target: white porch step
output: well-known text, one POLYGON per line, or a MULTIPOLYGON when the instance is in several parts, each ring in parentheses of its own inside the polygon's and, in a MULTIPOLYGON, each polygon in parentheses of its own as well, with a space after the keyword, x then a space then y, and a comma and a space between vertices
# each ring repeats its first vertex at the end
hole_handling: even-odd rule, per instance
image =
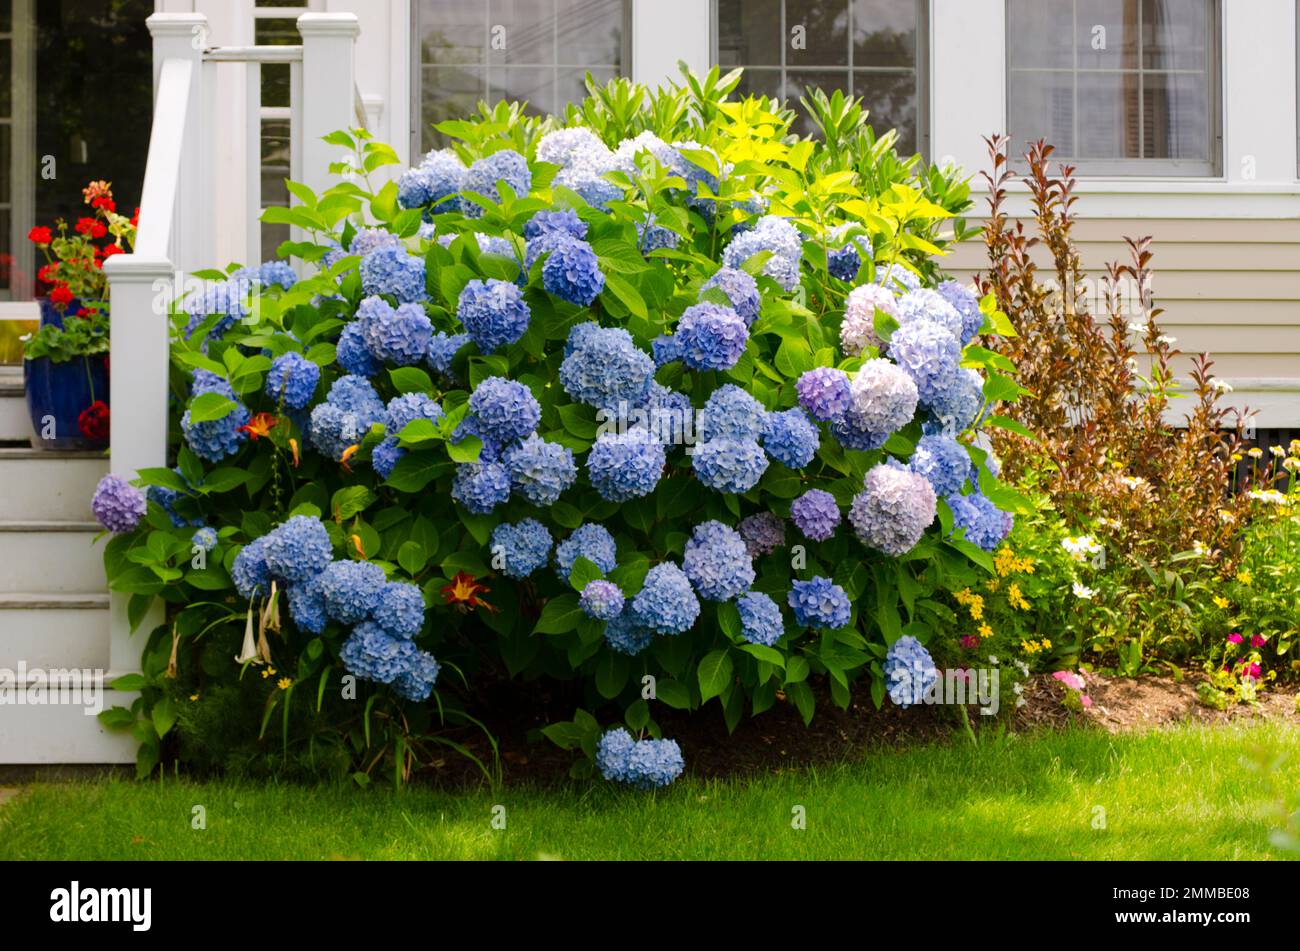
POLYGON ((2 521, 0 525, 0 562, 4 566, 0 573, 0 596, 25 592, 52 593, 103 593, 106 589, 102 555, 105 539, 95 540, 101 529, 96 522, 32 522, 2 521))
POLYGON ((91 519, 90 501, 99 479, 110 470, 108 459, 102 452, 59 452, 26 448, 0 448, 0 521, 37 520, 85 521, 91 519))
MULTIPOLYGON (((94 701, 94 693, 78 698, 84 702, 38 705, 16 704, 12 689, 0 705, 0 764, 118 764, 135 762, 137 744, 129 732, 108 731, 92 713, 96 705, 92 702, 89 713, 85 700, 94 701)), ((115 706, 129 706, 136 694, 118 694, 111 690, 103 690, 99 695, 99 707, 105 709, 115 706)))
POLYGON ((33 434, 26 402, 21 369, 17 371, 6 369, 0 372, 0 442, 29 442, 33 434))
POLYGON ((80 668, 107 669, 109 665, 109 594, 87 594, 25 593, 0 594, 0 669, 17 669, 21 662, 29 668, 80 668))

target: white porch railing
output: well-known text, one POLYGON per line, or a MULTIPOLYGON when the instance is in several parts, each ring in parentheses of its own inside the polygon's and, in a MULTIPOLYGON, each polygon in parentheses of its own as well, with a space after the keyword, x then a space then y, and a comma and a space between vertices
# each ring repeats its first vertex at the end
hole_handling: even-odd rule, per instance
MULTIPOLYGON (((167 465, 169 304, 190 285, 185 276, 197 270, 225 265, 217 260, 215 147, 222 133, 217 120, 218 63, 248 63, 245 195, 222 194, 222 203, 243 199, 249 221, 244 247, 255 251, 259 248, 260 184, 260 65, 265 62, 289 62, 293 76, 290 113, 292 176, 319 193, 332 183, 328 165, 343 158, 341 150, 321 140, 330 131, 357 125, 354 47, 360 28, 355 14, 305 13, 297 19, 302 46, 208 48, 208 20, 201 14, 157 14, 146 20, 154 42, 155 107, 134 253, 113 256, 106 264, 112 320, 110 404, 112 408, 110 463, 112 472, 131 479, 141 469, 167 465)), ((142 642, 131 640, 124 595, 113 594, 110 616, 110 677, 138 669, 142 642)), ((162 621, 161 606, 139 628, 148 631, 162 621)), ((262 259, 249 257, 242 263, 256 265, 262 259)))

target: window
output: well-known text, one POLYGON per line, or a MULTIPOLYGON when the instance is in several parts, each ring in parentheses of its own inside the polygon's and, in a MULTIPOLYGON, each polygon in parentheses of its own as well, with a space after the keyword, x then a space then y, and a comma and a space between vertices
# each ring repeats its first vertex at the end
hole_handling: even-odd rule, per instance
POLYGON ((1083 175, 1216 175, 1219 169, 1218 10, 1214 0, 1007 0, 1008 53, 1007 114, 1014 155, 1020 155, 1029 143, 1041 137, 1056 146, 1055 159, 1076 163, 1083 175))
MULTIPOLYGON (((290 206, 290 196, 285 182, 291 178, 291 66, 286 63, 263 63, 258 68, 260 87, 260 190, 262 208, 290 206)), ((301 45, 302 39, 297 30, 297 17, 311 9, 308 0, 256 0, 253 13, 255 46, 301 45)), ((260 222, 260 254, 247 263, 255 265, 263 258, 273 257, 280 244, 290 238, 289 225, 260 222)))
MULTIPOLYGON (((820 87, 829 93, 837 88, 863 99, 876 133, 898 129, 900 152, 929 151, 924 80, 926 73, 926 3, 921 0, 715 0, 715 62, 724 70, 743 66, 746 74, 736 92, 784 99, 798 110, 798 100, 809 88, 820 87)), ((801 132, 812 132, 810 121, 802 114, 795 127, 801 132)))
POLYGON ((554 114, 586 96, 584 77, 588 71, 598 83, 630 73, 630 0, 415 0, 413 7, 417 75, 413 129, 417 153, 446 143, 431 125, 471 113, 479 101, 527 101, 529 114, 554 114))

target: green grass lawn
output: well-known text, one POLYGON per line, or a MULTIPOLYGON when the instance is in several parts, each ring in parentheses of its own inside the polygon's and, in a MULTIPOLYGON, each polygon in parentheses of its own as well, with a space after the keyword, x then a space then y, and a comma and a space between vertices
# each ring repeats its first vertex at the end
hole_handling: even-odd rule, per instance
POLYGON ((365 791, 352 787, 283 787, 164 780, 34 784, 0 807, 0 859, 426 859, 649 858, 1258 859, 1287 857, 1268 843, 1270 830, 1280 826, 1278 792, 1300 793, 1300 755, 1267 773, 1251 766, 1258 755, 1300 749, 1300 729, 1276 723, 1117 736, 1091 731, 1016 736, 975 747, 960 741, 899 751, 876 751, 845 765, 723 781, 680 780, 668 790, 650 794, 589 784, 547 789, 526 787, 447 793, 422 789, 365 791), (206 811, 206 830, 190 828, 195 805, 206 811), (495 806, 504 807, 505 829, 492 827, 495 806), (806 816, 806 829, 791 827, 798 806, 806 816))

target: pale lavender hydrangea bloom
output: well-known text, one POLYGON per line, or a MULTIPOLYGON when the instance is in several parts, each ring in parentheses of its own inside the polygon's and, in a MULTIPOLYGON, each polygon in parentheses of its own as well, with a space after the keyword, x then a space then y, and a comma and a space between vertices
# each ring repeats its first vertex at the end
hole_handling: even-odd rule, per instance
POLYGON ((848 516, 860 540, 866 545, 896 557, 907 553, 919 542, 925 530, 935 519, 937 501, 934 490, 925 478, 901 466, 882 463, 869 470, 864 478, 864 490, 854 497, 848 516))
POLYGON ((881 358, 867 360, 850 383, 851 403, 848 411, 852 418, 852 422, 862 429, 873 433, 886 434, 892 433, 907 425, 912 419, 918 405, 918 389, 910 376, 891 361, 881 358))
POLYGON ((856 286, 849 294, 846 300, 844 317, 840 329, 841 348, 845 356, 861 356, 867 347, 881 347, 882 343, 874 329, 875 311, 879 309, 898 320, 898 304, 894 294, 887 289, 875 284, 856 286))

